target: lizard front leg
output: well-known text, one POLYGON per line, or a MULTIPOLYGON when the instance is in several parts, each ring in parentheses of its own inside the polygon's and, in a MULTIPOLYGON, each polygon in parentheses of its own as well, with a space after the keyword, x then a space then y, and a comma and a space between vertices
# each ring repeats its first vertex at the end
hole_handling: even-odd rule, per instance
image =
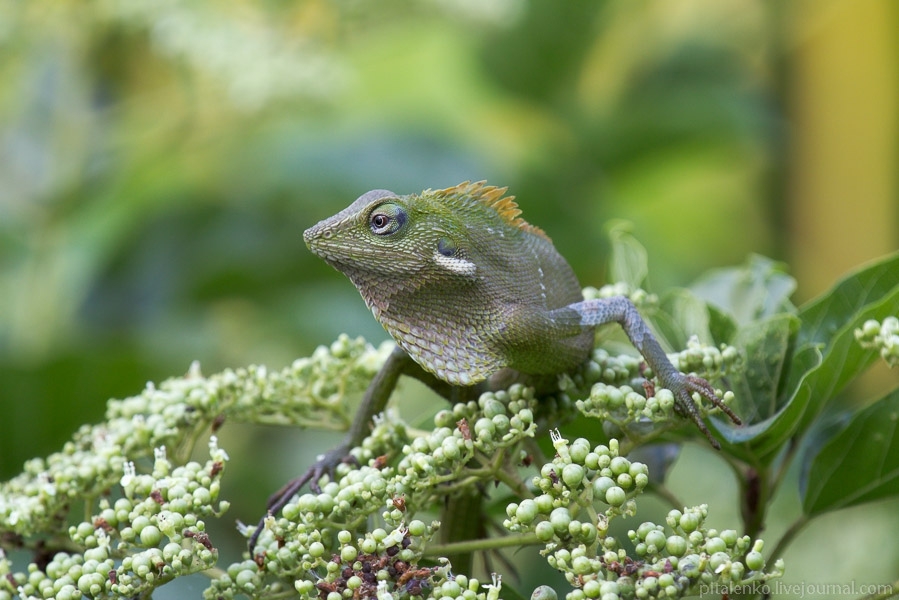
MULTIPOLYGON (((409 363, 414 364, 410 357, 397 346, 391 353, 366 390, 358 410, 342 443, 321 457, 300 476, 290 481, 269 497, 267 505, 267 515, 273 515, 279 512, 302 487, 308 483, 313 491, 320 492, 318 481, 326 474, 332 474, 335 467, 347 459, 350 449, 360 444, 368 433, 373 416, 383 412, 401 374, 411 370, 409 363)), ((265 516, 259 522, 248 544, 251 554, 254 550, 257 540, 263 530, 265 516)))
MULTIPOLYGON (((412 360, 406 352, 396 346, 369 385, 362 399, 358 410, 342 443, 322 456, 300 476, 290 481, 268 498, 266 515, 278 513, 304 485, 309 484, 310 488, 317 493, 321 492, 318 481, 325 475, 332 475, 335 467, 348 458, 351 449, 361 444, 370 431, 372 419, 383 411, 400 377, 404 375, 419 379, 439 395, 453 402, 468 398, 470 394, 477 393, 480 389, 453 386, 426 372, 412 360)), ((259 522, 248 544, 249 548, 252 552, 263 529, 265 516, 259 522)))
POLYGON ((720 449, 720 444, 712 435, 702 418, 691 394, 695 391, 719 408, 737 425, 742 425, 741 419, 717 397, 712 387, 706 380, 694 375, 683 374, 675 368, 633 303, 623 295, 610 298, 586 300, 549 312, 549 319, 555 323, 566 325, 578 324, 582 327, 591 327, 613 322, 620 324, 630 340, 656 374, 663 386, 671 390, 675 397, 675 405, 678 412, 691 419, 716 449, 720 449))

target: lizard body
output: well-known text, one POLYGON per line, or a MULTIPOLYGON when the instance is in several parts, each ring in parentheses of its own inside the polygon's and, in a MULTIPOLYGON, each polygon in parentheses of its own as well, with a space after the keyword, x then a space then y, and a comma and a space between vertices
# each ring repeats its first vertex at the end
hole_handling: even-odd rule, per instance
POLYGON ((581 288, 571 268, 542 231, 522 220, 513 199, 502 196, 506 189, 467 183, 444 190, 428 190, 419 195, 399 196, 385 190, 369 191, 345 210, 307 230, 303 236, 311 250, 351 279, 376 317, 404 350, 427 371, 454 385, 473 385, 506 366, 527 374, 548 374, 569 371, 585 361, 593 346, 592 331, 548 319, 550 311, 582 300, 581 288), (382 218, 387 224, 380 231, 371 223, 382 218))

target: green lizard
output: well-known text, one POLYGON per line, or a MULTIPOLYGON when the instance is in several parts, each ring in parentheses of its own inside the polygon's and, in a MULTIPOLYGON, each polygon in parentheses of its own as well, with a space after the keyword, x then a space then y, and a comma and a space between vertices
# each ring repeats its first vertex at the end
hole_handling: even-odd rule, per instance
POLYGON ((303 237, 310 250, 350 278, 377 319, 399 345, 367 390, 345 443, 324 457, 305 474, 271 497, 269 511, 276 512, 307 482, 317 489, 317 481, 365 437, 372 417, 383 410, 400 374, 415 376, 449 399, 461 399, 486 387, 496 389, 518 379, 533 383, 577 368, 587 360, 593 348, 595 326, 618 321, 663 385, 674 393, 677 411, 693 420, 715 448, 720 447, 705 424, 691 394, 695 392, 722 409, 736 425, 742 421, 721 402, 708 382, 696 376, 682 374, 673 366, 632 303, 625 296, 584 301, 576 275, 543 231, 523 220, 513 197, 505 196, 506 188, 466 182, 451 188, 401 196, 385 190, 370 190, 342 211, 306 230, 303 237))

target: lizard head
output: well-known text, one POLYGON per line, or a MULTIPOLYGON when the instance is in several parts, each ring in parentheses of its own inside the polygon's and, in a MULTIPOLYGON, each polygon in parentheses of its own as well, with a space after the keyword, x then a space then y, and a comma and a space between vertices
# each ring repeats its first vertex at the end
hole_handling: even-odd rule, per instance
POLYGON ((470 218, 476 210, 498 222, 496 226, 509 225, 517 218, 518 211, 512 199, 504 196, 505 188, 466 183, 444 190, 427 190, 419 194, 401 195, 385 190, 373 190, 363 195, 345 209, 305 231, 304 239, 310 250, 360 285, 360 276, 372 285, 382 278, 387 282, 396 284, 400 280, 414 278, 419 284, 434 283, 443 280, 472 280, 477 276, 479 251, 475 223, 488 228, 492 223, 483 220, 470 218))

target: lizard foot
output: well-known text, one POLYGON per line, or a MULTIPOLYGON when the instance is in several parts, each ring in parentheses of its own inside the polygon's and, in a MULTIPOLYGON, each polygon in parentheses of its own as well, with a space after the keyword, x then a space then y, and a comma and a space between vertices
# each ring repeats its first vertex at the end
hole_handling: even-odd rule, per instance
POLYGON ((679 373, 674 381, 662 383, 675 394, 675 407, 678 412, 693 421, 715 449, 720 450, 720 444, 713 436, 703 420, 698 407, 693 399, 692 394, 696 392, 721 410, 737 425, 742 425, 742 420, 717 396, 713 387, 703 378, 693 375, 686 375, 679 373))
POLYGON ((266 515, 261 519, 249 541, 248 546, 251 554, 254 550, 258 539, 264 528, 264 523, 267 516, 276 514, 295 496, 302 487, 308 483, 311 490, 317 493, 321 493, 321 488, 318 482, 325 475, 333 476, 334 470, 339 464, 354 461, 353 457, 348 454, 349 448, 346 444, 342 444, 324 455, 300 476, 288 482, 268 498, 266 515))

